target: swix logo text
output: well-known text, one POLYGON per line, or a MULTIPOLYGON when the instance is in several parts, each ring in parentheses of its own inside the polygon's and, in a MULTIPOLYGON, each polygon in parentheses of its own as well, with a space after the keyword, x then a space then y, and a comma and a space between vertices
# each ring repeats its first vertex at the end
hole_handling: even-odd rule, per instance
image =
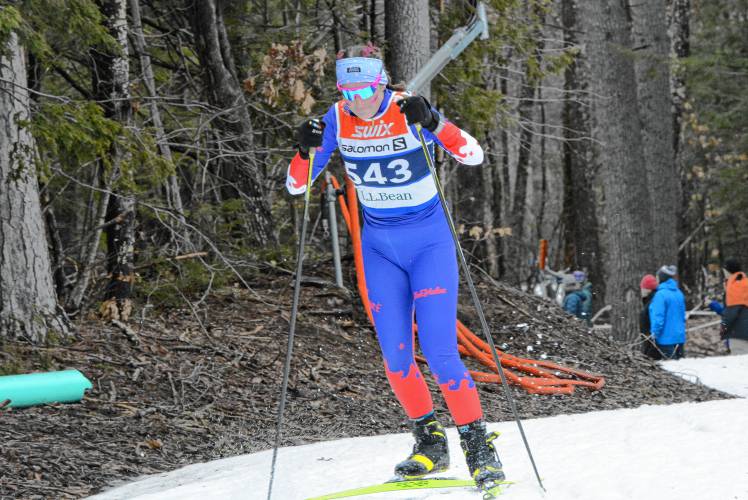
POLYGON ((427 288, 414 292, 414 299, 424 298, 428 296, 433 295, 446 294, 447 290, 438 286, 432 288, 427 288))
POLYGON ((380 123, 380 124, 361 126, 354 126, 355 132, 352 134, 351 138, 373 138, 387 136, 391 134, 391 129, 395 123, 380 123))

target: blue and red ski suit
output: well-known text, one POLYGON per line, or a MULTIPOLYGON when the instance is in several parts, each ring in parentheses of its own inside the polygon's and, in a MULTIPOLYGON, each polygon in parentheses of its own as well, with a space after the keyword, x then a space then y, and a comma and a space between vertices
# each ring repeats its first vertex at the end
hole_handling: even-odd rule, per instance
MULTIPOLYGON (((367 291, 388 379, 393 390, 409 418, 417 419, 434 411, 431 395, 414 359, 413 320, 417 321, 420 346, 456 424, 464 425, 482 418, 482 410, 475 385, 458 354, 456 328, 458 272, 454 243, 415 128, 409 125, 395 102, 408 94, 386 90, 382 104, 372 120, 364 120, 350 113, 343 99, 332 106, 323 118, 325 125, 322 145, 316 153, 313 168, 313 179, 321 173, 335 149, 340 151, 348 175, 354 183, 363 212, 362 247, 367 291)), ((483 151, 475 139, 443 118, 433 133, 422 130, 432 155, 436 143, 464 165, 480 165, 483 160, 483 151)), ((296 154, 289 168, 286 186, 291 194, 304 193, 309 163, 296 154)))

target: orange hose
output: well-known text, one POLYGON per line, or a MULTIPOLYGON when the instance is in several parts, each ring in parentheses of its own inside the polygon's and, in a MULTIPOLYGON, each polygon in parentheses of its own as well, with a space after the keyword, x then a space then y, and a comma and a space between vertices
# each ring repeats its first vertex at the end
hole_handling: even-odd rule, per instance
POLYGON ((546 265, 547 254, 548 248, 548 240, 544 239, 541 239, 540 242, 539 261, 538 266, 541 271, 545 269, 546 265))
MULTIPOLYGON (((508 382, 521 387, 531 394, 573 394, 575 386, 581 386, 591 390, 599 390, 604 386, 605 380, 603 376, 564 366, 551 362, 534 360, 517 357, 497 350, 502 368, 508 382), (519 376, 516 372, 524 373, 528 376, 519 376)), ((367 292, 361 243, 361 229, 355 185, 346 175, 346 196, 339 198, 340 208, 352 241, 358 289, 371 324, 374 326, 373 318, 367 292)), ((458 341, 458 349, 461 355, 472 358, 493 372, 489 373, 470 370, 470 374, 476 382, 500 383, 497 366, 493 359, 490 346, 472 332, 458 320, 456 324, 458 341)), ((335 177, 331 175, 331 182, 336 189, 340 189, 340 184, 335 177)), ((545 249, 541 242, 541 257, 544 262, 547 249, 547 241, 545 249)), ((426 363, 425 359, 416 355, 417 362, 426 363)), ((414 324, 414 334, 418 326, 414 324)))

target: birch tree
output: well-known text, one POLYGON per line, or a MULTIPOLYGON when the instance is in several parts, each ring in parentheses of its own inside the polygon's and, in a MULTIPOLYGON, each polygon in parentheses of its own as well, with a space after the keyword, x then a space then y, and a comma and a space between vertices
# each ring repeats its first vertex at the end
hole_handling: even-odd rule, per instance
MULTIPOLYGON (((130 174, 127 151, 122 141, 113 141, 107 156, 100 161, 97 175, 99 184, 99 200, 93 232, 88 237, 88 247, 82 272, 69 298, 67 308, 80 309, 89 284, 102 230, 105 230, 107 245, 106 266, 109 280, 104 294, 101 312, 106 319, 128 319, 132 309, 130 297, 134 280, 133 268, 135 233, 135 198, 126 192, 130 174)), ((92 47, 91 52, 93 83, 93 92, 104 109, 105 116, 119 123, 123 135, 129 126, 132 114, 129 85, 129 51, 127 35, 127 0, 101 0, 98 4, 103 18, 103 22, 115 43, 110 47, 92 47)))

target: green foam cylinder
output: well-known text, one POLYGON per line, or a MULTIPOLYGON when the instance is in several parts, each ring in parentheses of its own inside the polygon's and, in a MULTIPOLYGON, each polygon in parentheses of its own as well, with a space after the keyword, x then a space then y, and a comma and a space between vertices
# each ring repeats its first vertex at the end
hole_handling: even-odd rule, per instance
POLYGON ((58 402, 62 403, 77 402, 81 400, 85 390, 92 389, 92 384, 79 370, 66 370, 62 371, 18 375, 0 376, 0 404, 6 400, 10 400, 9 407, 19 408, 41 404, 58 402))

